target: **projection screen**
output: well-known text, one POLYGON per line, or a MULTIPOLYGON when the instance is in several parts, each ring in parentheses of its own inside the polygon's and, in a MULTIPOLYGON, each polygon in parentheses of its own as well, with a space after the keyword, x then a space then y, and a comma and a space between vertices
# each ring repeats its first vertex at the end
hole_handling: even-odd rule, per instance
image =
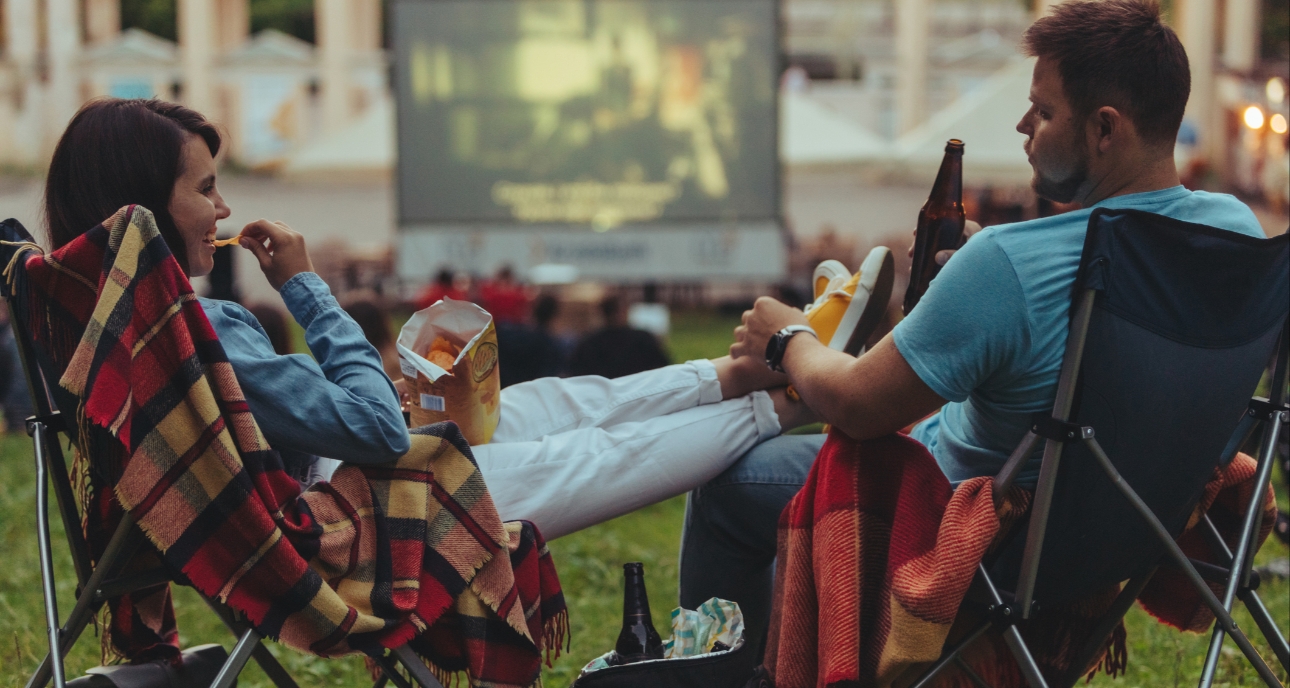
POLYGON ((400 273, 415 281, 443 266, 486 273, 505 263, 522 271, 539 263, 573 264, 582 276, 613 281, 735 279, 777 279, 785 271, 777 146, 778 10, 775 0, 397 0, 392 9, 398 125, 398 213, 400 228, 400 273))

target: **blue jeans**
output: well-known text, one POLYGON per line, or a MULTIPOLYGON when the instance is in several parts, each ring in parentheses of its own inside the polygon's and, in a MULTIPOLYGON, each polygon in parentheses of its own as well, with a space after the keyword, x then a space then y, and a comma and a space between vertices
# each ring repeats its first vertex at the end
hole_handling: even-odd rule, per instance
POLYGON ((803 485, 826 436, 819 434, 779 436, 757 445, 721 474, 689 494, 681 546, 679 592, 680 606, 692 610, 713 596, 737 602, 745 617, 745 637, 759 646, 763 641, 770 615, 777 540, 777 523, 782 510, 803 485))
POLYGON ((20 432, 24 426, 25 419, 33 413, 28 389, 26 385, 22 365, 11 325, 7 322, 0 321, 0 411, 7 426, 11 432, 20 432))

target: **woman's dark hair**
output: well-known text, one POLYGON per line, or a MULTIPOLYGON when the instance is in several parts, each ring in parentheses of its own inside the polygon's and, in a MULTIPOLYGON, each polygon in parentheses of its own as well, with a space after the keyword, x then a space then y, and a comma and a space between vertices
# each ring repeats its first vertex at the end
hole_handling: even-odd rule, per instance
POLYGON ((167 210, 175 183, 182 172, 182 150, 188 135, 200 136, 214 157, 221 147, 221 137, 215 126, 199 113, 180 105, 156 100, 103 98, 90 101, 74 116, 57 145, 50 164, 45 191, 45 213, 52 247, 56 250, 103 221, 125 205, 138 204, 152 211, 161 233, 183 270, 188 271, 186 246, 167 210))
POLYGON ((373 301, 364 299, 347 303, 343 308, 346 312, 361 328, 367 341, 381 353, 395 342, 392 330, 388 311, 373 301))
POLYGON ((266 304, 253 304, 247 308, 259 322, 265 331, 275 352, 279 355, 286 355, 294 353, 294 349, 286 317, 280 308, 266 304))

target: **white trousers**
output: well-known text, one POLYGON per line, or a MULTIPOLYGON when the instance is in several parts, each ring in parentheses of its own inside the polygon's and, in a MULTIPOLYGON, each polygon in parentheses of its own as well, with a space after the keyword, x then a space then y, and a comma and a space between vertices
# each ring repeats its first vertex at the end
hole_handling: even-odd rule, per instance
POLYGON ((471 447, 502 520, 524 519, 534 522, 548 541, 688 491, 717 476, 755 445, 777 435, 782 431, 770 398, 764 391, 724 402, 712 363, 701 359, 612 380, 596 376, 540 379, 507 387, 501 391, 501 420, 490 444, 471 447))

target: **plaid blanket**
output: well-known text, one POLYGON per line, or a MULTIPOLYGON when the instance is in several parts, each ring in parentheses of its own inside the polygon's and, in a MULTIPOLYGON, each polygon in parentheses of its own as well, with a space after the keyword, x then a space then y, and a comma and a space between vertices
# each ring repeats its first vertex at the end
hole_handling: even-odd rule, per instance
MULTIPOLYGON (((135 518, 174 577, 229 605, 266 635, 300 651, 326 656, 362 652, 372 655, 408 642, 440 674, 463 670, 474 685, 523 686, 539 684, 541 652, 558 649, 567 632, 566 612, 554 565, 539 532, 529 523, 502 524, 466 443, 454 424, 431 425, 413 433, 411 450, 395 461, 378 465, 341 465, 331 480, 302 493, 257 426, 214 331, 146 209, 131 205, 51 255, 5 246, 6 282, 38 343, 61 376, 60 385, 77 396, 78 449, 88 455, 91 494, 86 527, 98 556, 123 509, 135 518)), ((176 635, 167 586, 113 601, 110 639, 117 650, 135 661, 176 655, 176 635)), ((5 224, 6 240, 21 239, 24 234, 15 222, 5 224)))
MULTIPOLYGON (((975 478, 953 489, 923 445, 901 434, 858 443, 836 430, 830 434, 803 487, 781 514, 773 611, 765 662, 777 688, 842 688, 907 684, 939 657, 947 638, 965 629, 958 611, 981 560, 1029 509, 1031 493, 1014 486, 995 512, 992 477, 975 478)), ((1114 600, 1118 586, 1040 613, 1022 632, 1046 675, 1056 675, 1068 669, 1081 642, 1114 600)), ((1165 623, 1201 631, 1213 620, 1182 577, 1162 568, 1138 600, 1165 623)), ((1221 529, 1235 527, 1240 504, 1249 498, 1255 461, 1242 453, 1211 482, 1192 522, 1207 509, 1221 529)), ((1025 685, 1020 671, 997 633, 987 642, 976 642, 964 655, 965 663, 992 685, 1025 685)), ((1108 640, 1104 653, 1087 670, 1117 675, 1127 664, 1125 633, 1122 624, 1108 640)), ((974 687, 972 679, 952 669, 938 676, 937 686, 974 687)), ((1181 539, 1190 556, 1210 558, 1199 540, 1181 539)), ((1275 509, 1270 490, 1268 508, 1275 509)))

